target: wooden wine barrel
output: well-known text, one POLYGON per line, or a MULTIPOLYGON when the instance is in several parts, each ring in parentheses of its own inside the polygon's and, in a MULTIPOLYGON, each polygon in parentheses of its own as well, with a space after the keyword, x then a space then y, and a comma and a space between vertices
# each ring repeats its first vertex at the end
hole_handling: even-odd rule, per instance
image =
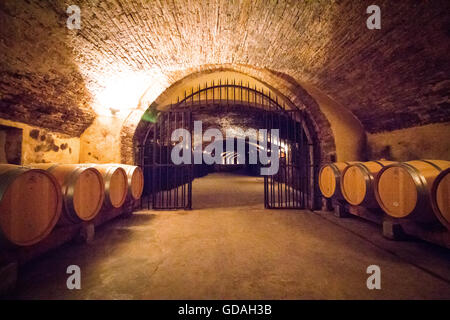
POLYGON ((328 198, 332 198, 343 199, 340 187, 341 175, 343 170, 348 166, 357 162, 334 162, 336 163, 331 163, 323 166, 319 173, 319 187, 324 197, 328 198))
POLYGON ((376 160, 378 161, 373 161, 357 163, 352 164, 348 166, 342 171, 340 188, 341 186, 341 192, 345 200, 352 205, 359 206, 359 205, 371 208, 378 207, 378 204, 375 198, 373 185, 376 176, 381 169, 386 166, 395 163, 395 162, 383 160, 376 160))
POLYGON ((96 168, 102 175, 104 180, 105 186, 105 191, 104 206, 109 207, 120 208, 124 203, 126 199, 128 190, 128 179, 126 171, 117 164, 91 164, 87 166, 96 168))
POLYGON ((43 169, 48 171, 56 178, 60 185, 64 201, 63 212, 59 224, 76 223, 84 221, 90 221, 96 217, 102 206, 104 199, 104 184, 102 176, 96 168, 90 167, 84 167, 78 164, 56 164, 33 164, 32 167, 43 169))
POLYGON ((415 160, 415 161, 393 164, 383 168, 379 173, 375 183, 375 193, 376 199, 382 209, 389 215, 396 218, 409 218, 424 222, 431 222, 437 220, 431 208, 431 189, 434 181, 441 171, 450 167, 450 161, 440 160, 415 160))
POLYGON ((19 246, 27 246, 35 244, 44 239, 53 229, 60 217, 62 205, 62 197, 60 187, 56 179, 47 171, 12 165, 2 164, 0 166, 0 235, 10 243, 19 246))
POLYGON ((436 178, 433 183, 431 191, 432 208, 436 216, 443 225, 450 231, 450 167, 440 172, 440 173, 436 178))
POLYGON ((136 200, 140 199, 141 196, 143 191, 144 183, 144 178, 143 173, 141 168, 137 166, 122 164, 118 165, 123 168, 126 171, 128 179, 128 194, 132 199, 136 200))

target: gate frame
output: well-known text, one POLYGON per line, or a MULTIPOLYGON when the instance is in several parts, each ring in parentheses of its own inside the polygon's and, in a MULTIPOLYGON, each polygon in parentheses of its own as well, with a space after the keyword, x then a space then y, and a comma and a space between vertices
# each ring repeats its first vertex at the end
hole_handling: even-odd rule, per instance
MULTIPOLYGON (((189 94, 185 89, 183 98, 178 97, 176 103, 165 107, 159 108, 163 110, 168 109, 168 111, 159 111, 162 112, 169 112, 190 111, 190 115, 192 120, 192 110, 188 109, 194 105, 228 104, 240 104, 258 108, 268 111, 294 113, 299 116, 299 120, 292 117, 288 117, 293 121, 300 124, 299 130, 305 134, 307 140, 306 146, 308 149, 307 154, 309 158, 309 165, 307 187, 308 198, 302 207, 294 207, 291 209, 308 209, 313 210, 317 207, 319 200, 317 196, 316 183, 318 176, 318 164, 320 160, 319 150, 315 132, 305 111, 298 108, 287 99, 281 104, 278 100, 278 96, 273 94, 269 90, 265 94, 264 89, 258 90, 257 87, 250 87, 249 82, 246 87, 242 81, 236 84, 235 80, 229 82, 227 78, 226 82, 219 81, 217 84, 213 81, 209 87, 207 82, 203 88, 199 84, 196 90, 192 87, 189 94), (289 110, 286 107, 286 101, 290 106, 289 110), (210 92, 210 98, 208 101, 208 92, 210 92), (202 100, 202 94, 206 98, 202 100), (218 93, 218 97, 214 94, 218 93)), ((143 155, 151 126, 149 126, 146 133, 142 144, 137 146, 138 153, 139 165, 144 169, 143 155)), ((192 180, 190 181, 190 207, 184 209, 192 209, 192 180)), ((192 127, 190 130, 192 140, 192 127)), ((265 194, 265 205, 266 203, 266 191, 265 194)), ((192 169, 193 171, 193 164, 191 160, 192 169)))
MULTIPOLYGON (((279 123, 281 117, 286 118, 287 129, 287 137, 283 139, 280 134, 280 142, 284 141, 286 145, 299 144, 301 145, 295 150, 301 154, 295 158, 290 158, 288 163, 284 169, 292 171, 283 177, 287 180, 294 177, 294 168, 300 169, 301 186, 298 190, 284 182, 275 181, 274 177, 278 174, 264 177, 264 204, 266 209, 307 209, 314 210, 316 198, 315 185, 316 174, 315 155, 315 145, 305 122, 305 115, 304 111, 296 109, 287 110, 283 108, 282 112, 266 114, 270 119, 265 120, 267 129, 278 129, 273 127, 274 118, 278 118, 279 123), (289 141, 289 125, 294 123, 294 130, 295 136, 294 141, 289 141), (297 161, 307 160, 307 165, 293 165, 294 160, 297 161), (287 204, 283 204, 283 194, 287 204), (276 188, 276 196, 273 195, 276 188), (267 122, 271 120, 271 125, 267 122), (300 158, 303 156, 307 158, 300 158)), ((280 160, 280 170, 282 166, 280 160)), ((279 128, 282 124, 278 123, 279 128)))
MULTIPOLYGON (((191 134, 191 146, 193 137, 192 134, 192 110, 168 110, 159 112, 157 116, 156 121, 153 125, 149 125, 142 144, 139 151, 140 166, 144 173, 144 177, 148 177, 148 172, 151 171, 152 178, 156 176, 159 168, 160 180, 155 179, 151 179, 151 192, 146 194, 147 198, 147 209, 150 209, 150 202, 152 210, 178 210, 182 209, 187 210, 192 210, 192 182, 194 178, 194 164, 191 157, 191 164, 186 164, 176 165, 172 163, 157 163, 156 147, 162 148, 163 144, 158 144, 158 140, 161 141, 161 135, 162 123, 166 124, 165 116, 171 124, 171 118, 174 114, 175 120, 175 129, 179 128, 178 123, 177 115, 182 115, 181 120, 182 127, 188 130, 191 134), (166 190, 160 190, 162 185, 161 177, 162 175, 162 167, 167 167, 166 180, 167 186, 169 183, 169 168, 175 168, 175 184, 177 184, 177 170, 180 169, 182 179, 187 172, 188 182, 178 185, 174 188, 166 190), (146 164, 145 160, 146 156, 146 147, 150 138, 152 146, 151 164, 146 164), (181 203, 179 203, 179 192, 178 188, 181 188, 181 203), (158 125, 160 130, 158 135, 156 135, 158 125), (152 130, 153 132, 153 137, 149 137, 152 130), (172 200, 172 190, 173 192, 173 203, 172 200), (157 183, 157 182, 159 182, 159 189, 157 183), (164 192, 166 196, 164 199, 164 192)), ((171 125, 167 129, 166 146, 170 146, 171 125)), ((170 162, 168 151, 166 151, 166 162, 170 162)), ((159 162, 162 158, 160 149, 159 162)), ((141 200, 141 209, 143 206, 143 200, 141 200)))

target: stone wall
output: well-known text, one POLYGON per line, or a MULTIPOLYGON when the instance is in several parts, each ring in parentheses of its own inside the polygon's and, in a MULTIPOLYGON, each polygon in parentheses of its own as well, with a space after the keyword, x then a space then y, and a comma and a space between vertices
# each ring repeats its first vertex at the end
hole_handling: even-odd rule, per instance
POLYGON ((316 88, 303 82, 302 85, 315 100, 329 122, 333 134, 336 150, 334 159, 327 158, 322 162, 331 161, 347 161, 364 160, 365 154, 365 147, 366 137, 364 129, 362 125, 354 115, 349 110, 332 99, 316 88))
POLYGON ((121 163, 120 154, 120 127, 122 126, 123 120, 112 117, 98 116, 94 122, 82 135, 80 139, 81 146, 80 161, 82 163, 121 163))
POLYGON ((80 74, 72 52, 68 30, 65 26, 64 17, 54 11, 49 1, 28 2, 11 0, 0 1, 0 118, 17 121, 72 136, 79 136, 92 122, 95 116, 91 106, 91 94, 86 90, 85 81, 80 74))
POLYGON ((21 141, 16 141, 17 143, 21 142, 21 164, 25 165, 33 163, 79 163, 80 145, 80 139, 75 137, 71 137, 67 135, 55 132, 21 123, 8 120, 0 119, 0 126, 3 126, 15 128, 20 128, 22 131, 21 141))
POLYGON ((10 127, 8 126, 0 126, 0 163, 15 164, 22 164, 22 146, 23 130, 19 128, 10 127))
POLYGON ((450 122, 447 123, 433 124, 422 126, 368 135, 368 159, 376 159, 385 158, 389 160, 404 161, 419 159, 437 159, 450 160, 450 122))

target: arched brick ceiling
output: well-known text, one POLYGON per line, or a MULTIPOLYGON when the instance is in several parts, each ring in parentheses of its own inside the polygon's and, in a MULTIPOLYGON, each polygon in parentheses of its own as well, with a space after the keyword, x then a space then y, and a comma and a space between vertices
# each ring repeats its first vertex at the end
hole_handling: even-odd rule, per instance
POLYGON ((450 90, 450 63, 448 57, 450 50, 450 2, 446 0, 364 1, 341 0, 291 1, 166 0, 162 1, 124 0, 97 1, 93 0, 73 1, 5 0, 0 3, 0 61, 1 65, 0 88, 0 116, 32 123, 78 135, 91 123, 96 111, 109 107, 110 101, 101 99, 110 82, 132 74, 143 87, 153 86, 156 96, 178 79, 183 70, 206 65, 246 65, 267 69, 290 76, 300 82, 307 82, 317 87, 353 112, 361 121, 368 132, 374 132, 450 120, 450 108, 448 94, 450 90), (82 11, 82 29, 78 31, 65 29, 67 5, 78 4, 82 11), (382 29, 370 31, 366 27, 366 7, 374 2, 380 6, 382 14, 382 29))

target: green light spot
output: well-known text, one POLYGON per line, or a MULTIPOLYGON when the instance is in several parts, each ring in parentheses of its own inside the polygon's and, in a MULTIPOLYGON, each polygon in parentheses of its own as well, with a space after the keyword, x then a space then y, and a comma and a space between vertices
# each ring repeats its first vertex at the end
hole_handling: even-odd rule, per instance
POLYGON ((152 106, 150 106, 150 108, 146 110, 142 117, 142 120, 148 122, 152 123, 156 123, 159 115, 161 113, 156 108, 152 108, 152 106))

